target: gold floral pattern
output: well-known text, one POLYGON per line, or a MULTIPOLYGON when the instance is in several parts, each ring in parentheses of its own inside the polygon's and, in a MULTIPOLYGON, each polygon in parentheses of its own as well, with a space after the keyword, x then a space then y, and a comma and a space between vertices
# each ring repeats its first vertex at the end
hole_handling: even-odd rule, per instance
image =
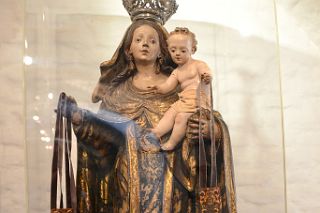
MULTIPOLYGON (((77 182, 78 208, 80 213, 126 212, 130 213, 151 212, 159 213, 166 212, 182 213, 187 212, 197 212, 198 208, 196 204, 195 194, 197 185, 197 144, 186 139, 182 142, 182 146, 174 152, 142 152, 140 148, 143 129, 155 126, 168 108, 178 99, 175 92, 165 95, 156 95, 147 93, 134 87, 131 80, 127 80, 126 82, 118 86, 111 96, 109 94, 102 102, 101 109, 115 112, 135 121, 126 127, 125 138, 114 131, 100 125, 92 119, 85 117, 81 125, 74 127, 79 142, 78 153, 79 151, 77 182)), ((230 147, 227 129, 218 116, 220 131, 223 135, 219 141, 220 145, 217 152, 220 157, 218 161, 219 185, 223 199, 222 208, 225 212, 232 212, 230 207, 235 206, 235 198, 230 147), (224 172, 225 168, 229 171, 224 172)), ((167 141, 164 137, 162 142, 167 141)))

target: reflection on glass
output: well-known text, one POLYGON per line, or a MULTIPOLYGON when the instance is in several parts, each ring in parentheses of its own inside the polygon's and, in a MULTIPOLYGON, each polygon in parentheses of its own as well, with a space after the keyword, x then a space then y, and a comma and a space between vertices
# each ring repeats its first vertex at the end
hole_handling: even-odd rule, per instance
POLYGON ((32 64, 33 62, 33 58, 30 56, 24 56, 23 60, 24 64, 28 66, 32 64))
MULTIPOLYGON (((170 32, 175 26, 188 27, 198 35, 199 47, 196 57, 209 62, 211 67, 214 71, 214 85, 216 89, 216 107, 222 114, 230 129, 234 155, 239 212, 283 212, 283 183, 281 137, 277 64, 275 36, 272 4, 266 1, 232 0, 226 2, 211 0, 212 7, 198 6, 200 11, 204 8, 210 18, 197 22, 192 20, 184 21, 189 15, 197 16, 195 9, 186 9, 187 15, 176 20, 170 20, 165 26, 170 32), (238 20, 244 20, 244 14, 249 14, 252 25, 245 22, 239 24, 238 20), (258 205, 263 201, 265 206, 258 205)), ((56 107, 57 98, 54 94, 59 94, 62 90, 76 97, 79 105, 92 111, 97 111, 97 106, 89 103, 92 91, 100 74, 98 70, 98 65, 102 60, 110 59, 126 28, 130 23, 128 17, 114 16, 103 13, 100 8, 106 8, 106 3, 94 4, 89 8, 86 2, 67 1, 64 8, 58 3, 53 3, 47 8, 46 13, 42 13, 43 9, 29 7, 26 20, 26 33, 28 38, 25 42, 25 46, 33 57, 42 60, 42 64, 34 64, 32 56, 28 56, 25 65, 34 65, 27 67, 27 113, 30 120, 27 125, 28 155, 30 167, 29 178, 29 212, 47 212, 49 204, 48 199, 50 173, 48 168, 51 163, 50 150, 52 146, 46 143, 46 137, 52 137, 54 133, 54 121, 55 115, 53 111, 56 107), (40 130, 48 130, 52 135, 39 134, 40 130), (38 187, 39 183, 48 188, 38 187), (42 152, 45 148, 49 152, 42 152), (36 189, 40 191, 31 191, 36 189)), ((39 5, 37 0, 27 0, 27 4, 33 6, 39 5)), ((114 1, 118 6, 122 9, 121 1, 114 1)), ((181 3, 181 10, 185 3, 181 3)))

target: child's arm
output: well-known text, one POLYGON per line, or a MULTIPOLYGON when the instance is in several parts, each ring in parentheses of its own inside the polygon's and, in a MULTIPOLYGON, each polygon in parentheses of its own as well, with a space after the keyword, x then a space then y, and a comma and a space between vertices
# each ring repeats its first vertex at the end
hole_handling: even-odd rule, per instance
POLYGON ((152 90, 155 90, 156 93, 165 94, 171 91, 176 88, 179 83, 177 77, 176 78, 176 73, 174 70, 173 72, 164 83, 157 85, 152 86, 148 87, 152 90))
POLYGON ((197 66, 197 70, 200 76, 201 76, 201 80, 203 80, 205 84, 209 84, 211 82, 212 78, 211 70, 210 69, 206 63, 202 61, 198 61, 197 66))

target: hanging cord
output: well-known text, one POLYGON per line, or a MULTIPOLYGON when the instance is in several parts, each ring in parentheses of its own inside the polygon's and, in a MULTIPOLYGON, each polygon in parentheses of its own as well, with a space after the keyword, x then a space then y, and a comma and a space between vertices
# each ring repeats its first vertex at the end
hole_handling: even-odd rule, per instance
MULTIPOLYGON (((203 91, 203 81, 201 80, 198 87, 197 92, 199 109, 199 128, 198 132, 199 136, 199 188, 208 187, 207 176, 208 178, 207 164, 206 153, 205 148, 202 131, 202 126, 201 121, 202 117, 203 117, 201 108, 202 98, 201 92, 203 91)), ((213 93, 211 81, 209 85, 210 105, 210 115, 209 126, 211 146, 210 147, 210 164, 211 162, 210 172, 209 187, 213 187, 217 186, 217 175, 216 158, 215 135, 214 123, 215 123, 214 117, 213 102, 213 93)), ((201 79, 201 75, 200 78, 201 79)))
POLYGON ((76 195, 75 183, 72 164, 71 159, 71 103, 65 93, 61 93, 59 97, 58 105, 56 111, 57 116, 56 120, 55 133, 53 153, 52 168, 51 187, 51 208, 52 212, 57 212, 58 209, 68 208, 70 211, 71 207, 73 212, 77 212, 76 195), (60 196, 59 207, 57 208, 57 194, 58 176, 59 174, 59 182, 60 196), (63 185, 63 177, 62 173, 63 164, 65 167, 65 185, 63 185), (66 196, 66 207, 64 207, 64 192, 66 196), (63 191, 63 187, 65 187, 65 192, 63 191))
MULTIPOLYGON (((197 97, 199 109, 199 125, 198 129, 199 141, 199 178, 199 189, 207 187, 207 177, 208 177, 206 153, 204 143, 202 131, 202 127, 201 120, 203 116, 202 117, 201 102, 201 92, 202 88, 201 85, 202 83, 200 82, 198 87, 197 90, 197 97)), ((202 78, 199 75, 200 79, 202 78)))
POLYGON ((213 102, 214 104, 213 95, 212 83, 210 81, 209 85, 210 101, 210 116, 209 125, 211 144, 211 162, 210 181, 210 187, 214 187, 217 186, 217 167, 216 160, 215 133, 215 128, 214 124, 215 122, 214 115, 213 102))

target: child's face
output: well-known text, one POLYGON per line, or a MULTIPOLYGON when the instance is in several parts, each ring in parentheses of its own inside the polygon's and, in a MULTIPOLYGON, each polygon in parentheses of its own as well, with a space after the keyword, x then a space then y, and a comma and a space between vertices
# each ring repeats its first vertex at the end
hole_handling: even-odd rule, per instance
POLYGON ((190 36, 181 34, 174 34, 169 37, 167 41, 168 45, 168 48, 172 58, 175 63, 180 66, 184 64, 191 58, 192 50, 192 42, 190 36))

